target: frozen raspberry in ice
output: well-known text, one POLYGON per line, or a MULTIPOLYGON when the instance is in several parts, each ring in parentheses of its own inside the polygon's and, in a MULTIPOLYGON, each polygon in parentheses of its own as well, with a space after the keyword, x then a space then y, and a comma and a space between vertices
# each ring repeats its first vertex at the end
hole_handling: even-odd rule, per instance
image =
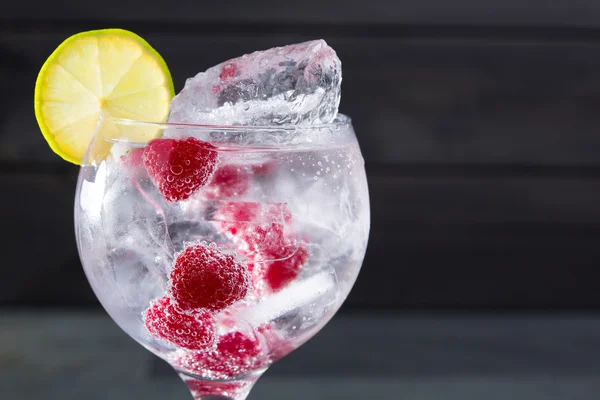
POLYGON ((230 202, 224 204, 218 212, 216 219, 220 227, 236 245, 241 254, 251 259, 248 266, 253 276, 253 283, 257 294, 261 294, 261 289, 265 286, 272 291, 278 291, 298 276, 301 268, 308 260, 309 254, 304 243, 296 238, 291 227, 292 215, 285 203, 270 203, 264 204, 256 203, 230 202))
POLYGON ((141 148, 134 148, 127 153, 121 156, 121 160, 127 167, 131 169, 135 169, 143 167, 143 154, 144 150, 141 148))
POLYGON ((212 179, 204 190, 207 198, 219 200, 242 196, 248 191, 251 175, 246 166, 241 165, 230 164, 219 167, 214 173, 212 179))
POLYGON ((147 330, 156 337, 165 340, 178 346, 190 350, 205 350, 213 346, 215 339, 215 324, 212 315, 207 312, 201 312, 194 315, 190 315, 179 312, 172 305, 169 297, 163 297, 154 301, 144 314, 144 319, 147 330))
POLYGON ((215 219, 220 227, 238 246, 238 250, 247 257, 252 258, 257 255, 269 252, 276 248, 278 252, 283 250, 285 231, 291 228, 291 214, 286 203, 271 203, 235 202, 227 202, 222 205, 215 215, 215 219))
POLYGON ((247 266, 239 261, 234 255, 226 253, 214 246, 199 243, 188 246, 177 257, 174 266, 170 274, 170 292, 178 307, 185 311, 190 310, 205 309, 215 311, 219 311, 244 298, 247 294, 250 287, 250 279, 247 266))
POLYGON ((226 396, 222 398, 236 398, 249 384, 243 381, 234 381, 230 382, 222 381, 213 381, 190 378, 188 379, 184 379, 184 381, 190 390, 194 399, 213 398, 220 396, 226 396))
MULTIPOLYGON (((296 249, 296 245, 290 244, 286 246, 293 246, 296 251, 290 257, 275 261, 266 262, 263 267, 263 276, 266 283, 271 291, 278 291, 284 287, 298 276, 301 268, 307 261, 310 256, 303 243, 296 249)), ((285 257, 292 251, 284 247, 281 251, 282 256, 285 257)), ((270 258, 277 258, 277 253, 269 255, 270 258)))
POLYGON ((258 334, 262 335, 266 343, 269 350, 270 360, 274 362, 279 359, 290 353, 294 350, 294 346, 292 344, 289 340, 285 340, 282 336, 274 327, 269 324, 265 324, 260 326, 257 330, 258 334))
POLYGON ((272 160, 259 164, 252 165, 251 170, 252 171, 254 175, 261 176, 267 175, 275 171, 277 167, 280 164, 276 161, 272 160))
POLYGON ((159 190, 168 201, 173 202, 185 200, 193 193, 208 183, 217 167, 218 155, 215 147, 208 143, 190 137, 184 140, 174 139, 154 139, 144 148, 143 160, 149 174, 159 190))
POLYGON ((315 40, 306 42, 259 51, 223 62, 187 80, 184 89, 172 100, 169 122, 220 125, 255 125, 312 124, 323 124, 332 122, 336 117, 340 99, 341 77, 341 63, 334 50, 323 40, 315 40))
POLYGON ((225 334, 219 338, 217 347, 214 351, 188 353, 179 358, 175 363, 188 370, 199 375, 220 379, 235 377, 266 366, 269 362, 263 346, 257 338, 237 331, 233 331, 225 334))

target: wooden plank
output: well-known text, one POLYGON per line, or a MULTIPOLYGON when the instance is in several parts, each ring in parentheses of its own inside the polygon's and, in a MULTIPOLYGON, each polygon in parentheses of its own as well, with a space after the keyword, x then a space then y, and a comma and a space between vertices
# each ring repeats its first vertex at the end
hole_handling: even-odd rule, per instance
MULTIPOLYGON (((600 197, 600 180, 520 179, 485 181, 480 179, 416 180, 405 178, 387 178, 371 175, 372 227, 367 256, 358 282, 345 307, 349 310, 379 308, 398 309, 430 308, 533 307, 600 307, 600 270, 597 266, 600 259, 600 197)), ((0 305, 50 305, 91 306, 97 304, 81 268, 75 244, 72 212, 76 167, 63 172, 0 174, 0 186, 7 195, 0 197, 0 216, 8 230, 3 261, 7 267, 0 283, 0 305)))
POLYGON ((382 229, 382 222, 377 220, 373 222, 367 255, 359 278, 345 305, 348 311, 360 309, 445 309, 468 310, 497 309, 599 309, 600 301, 597 294, 600 289, 600 273, 598 269, 600 233, 596 227, 593 233, 570 235, 576 229, 560 231, 550 226, 537 230, 525 229, 525 234, 516 226, 491 234, 475 227, 445 225, 389 229, 382 229), (438 231, 436 239, 432 231, 438 231))
POLYGON ((101 7, 89 8, 87 4, 72 0, 58 4, 28 0, 23 1, 9 0, 1 3, 0 14, 4 20, 21 22, 36 20, 120 22, 143 21, 180 24, 187 23, 203 24, 217 21, 228 24, 247 23, 259 24, 270 23, 288 24, 293 23, 355 24, 359 23, 378 24, 453 25, 574 26, 597 27, 600 23, 600 5, 593 0, 562 1, 531 0, 525 5, 517 0, 510 0, 494 2, 480 2, 473 0, 461 0, 446 2, 442 0, 401 1, 372 0, 367 4, 358 0, 343 0, 288 2, 273 0, 263 0, 258 4, 241 0, 233 0, 225 3, 221 2, 199 3, 193 0, 179 0, 175 6, 156 1, 130 1, 125 3, 114 0, 106 0, 101 7))
POLYGON ((0 175, 0 186, 3 194, 0 201, 0 218, 7 230, 3 243, 3 277, 0 281, 0 304, 34 304, 43 306, 65 304, 76 305, 81 304, 94 305, 93 296, 79 263, 73 226, 73 206, 76 178, 74 174, 48 174, 36 174, 0 175))
POLYGON ((460 226, 507 227, 513 225, 517 228, 525 224, 557 227, 575 224, 600 224, 600 179, 540 178, 509 178, 499 177, 487 179, 478 177, 430 178, 381 176, 369 174, 368 178, 371 201, 372 218, 389 226, 408 227, 417 225, 435 230, 437 226, 460 226))
MULTIPOLYGON (((600 136, 597 132, 600 120, 600 44, 456 41, 425 41, 397 38, 349 38, 333 34, 326 38, 339 54, 344 66, 343 92, 341 110, 352 117, 367 162, 397 164, 443 164, 600 166, 600 136)), ((68 34, 46 34, 29 33, 0 35, 0 84, 9 88, 0 99, 0 161, 26 161, 38 160, 62 162, 49 151, 33 117, 32 90, 39 68, 50 53, 68 34)), ((306 40, 319 36, 319 32, 273 36, 255 35, 214 37, 199 35, 161 34, 151 30, 141 33, 163 54, 174 76, 177 90, 181 89, 186 78, 220 61, 257 49, 306 40)))

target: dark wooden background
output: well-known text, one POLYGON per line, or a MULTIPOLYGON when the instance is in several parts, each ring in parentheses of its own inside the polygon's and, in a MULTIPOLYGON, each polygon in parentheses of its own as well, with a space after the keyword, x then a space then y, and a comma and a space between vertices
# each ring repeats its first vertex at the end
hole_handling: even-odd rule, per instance
POLYGON ((130 29, 145 37, 167 60, 178 91, 186 78, 218 62, 250 51, 321 37, 336 49, 344 65, 342 111, 352 116, 366 161, 372 201, 372 235, 362 274, 344 309, 349 310, 374 309, 594 309, 600 307, 600 3, 596 1, 438 0, 407 1, 355 0, 285 2, 272 0, 178 1, 105 0, 101 2, 7 0, 0 3, 0 214, 3 230, 0 260, 0 306, 98 307, 79 264, 73 232, 72 205, 77 168, 60 160, 46 147, 33 116, 34 80, 44 60, 63 39, 78 31, 110 27, 130 29))

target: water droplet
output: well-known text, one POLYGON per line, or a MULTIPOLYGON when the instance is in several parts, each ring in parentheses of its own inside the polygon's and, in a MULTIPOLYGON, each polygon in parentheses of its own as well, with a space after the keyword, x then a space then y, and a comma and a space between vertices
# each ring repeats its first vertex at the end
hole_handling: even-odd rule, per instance
POLYGON ((314 176, 313 179, 316 180, 319 178, 316 176, 314 176))
POLYGON ((183 167, 180 165, 173 165, 170 167, 170 171, 175 175, 180 175, 183 171, 183 167))

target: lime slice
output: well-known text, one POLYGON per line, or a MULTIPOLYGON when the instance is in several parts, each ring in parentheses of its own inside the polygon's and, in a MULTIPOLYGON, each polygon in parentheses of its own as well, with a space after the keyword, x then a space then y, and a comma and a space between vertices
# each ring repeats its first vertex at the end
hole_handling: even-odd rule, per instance
MULTIPOLYGON (((34 99, 35 115, 43 135, 54 152, 67 161, 80 165, 95 134, 100 116, 107 116, 153 122, 164 122, 168 116, 170 100, 175 95, 171 75, 162 57, 143 39, 134 33, 120 29, 105 29, 79 33, 68 38, 52 53, 42 67, 36 82, 34 99)), ((134 129, 127 131, 127 140, 133 142, 148 142, 161 131, 156 129, 134 129)), ((119 134, 117 125, 103 128, 108 131, 98 133, 107 139, 119 134)), ((110 148, 108 140, 99 152, 105 156, 110 148)))

